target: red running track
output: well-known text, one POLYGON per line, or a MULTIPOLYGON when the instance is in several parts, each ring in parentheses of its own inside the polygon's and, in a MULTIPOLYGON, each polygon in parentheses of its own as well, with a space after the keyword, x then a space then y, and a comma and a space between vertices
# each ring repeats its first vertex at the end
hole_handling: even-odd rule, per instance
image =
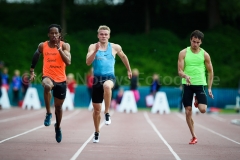
POLYGON ((120 113, 115 111, 111 111, 112 125, 105 126, 102 119, 101 127, 100 142, 96 144, 92 143, 92 139, 94 128, 92 118, 92 112, 85 109, 76 109, 72 111, 63 111, 62 129, 63 137, 61 144, 55 141, 55 135, 54 126, 55 116, 53 116, 52 125, 48 127, 43 126, 43 121, 45 117, 45 109, 37 110, 24 110, 20 108, 12 108, 5 110, 0 110, 0 160, 75 160, 133 160, 225 160, 240 160, 240 126, 231 123, 231 119, 240 119, 240 114, 222 114, 216 115, 204 114, 194 115, 193 118, 195 122, 195 130, 198 137, 198 143, 195 145, 188 145, 191 138, 189 130, 185 121, 185 115, 180 113, 172 113, 163 115, 155 114, 145 111, 140 111, 137 113, 120 113))

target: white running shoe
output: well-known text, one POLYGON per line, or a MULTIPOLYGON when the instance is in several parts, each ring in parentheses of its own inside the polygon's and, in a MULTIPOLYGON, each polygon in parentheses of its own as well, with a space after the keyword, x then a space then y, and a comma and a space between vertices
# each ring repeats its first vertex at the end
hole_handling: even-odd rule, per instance
POLYGON ((99 138, 100 134, 99 132, 95 132, 94 135, 93 139, 93 143, 98 143, 99 142, 99 138))
POLYGON ((106 113, 105 116, 105 124, 107 125, 111 124, 111 119, 109 113, 106 113))

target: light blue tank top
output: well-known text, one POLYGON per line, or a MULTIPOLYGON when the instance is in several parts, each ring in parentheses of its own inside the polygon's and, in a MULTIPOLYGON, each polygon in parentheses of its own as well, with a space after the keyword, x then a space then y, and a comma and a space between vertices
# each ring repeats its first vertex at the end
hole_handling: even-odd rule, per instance
POLYGON ((110 43, 109 41, 106 51, 102 51, 98 50, 96 54, 95 58, 93 62, 93 68, 94 76, 102 76, 106 77, 113 76, 114 78, 114 71, 115 59, 113 55, 112 54, 112 48, 110 43))

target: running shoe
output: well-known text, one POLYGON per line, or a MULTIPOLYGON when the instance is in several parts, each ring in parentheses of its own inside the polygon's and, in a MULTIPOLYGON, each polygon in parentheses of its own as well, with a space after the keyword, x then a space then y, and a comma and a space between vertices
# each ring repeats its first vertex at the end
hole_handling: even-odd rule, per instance
POLYGON ((111 124, 111 119, 109 113, 106 113, 105 116, 105 124, 107 125, 111 124))
POLYGON ((197 138, 195 137, 193 137, 189 143, 190 144, 196 144, 197 142, 197 138))
POLYGON ((100 134, 99 132, 95 132, 94 135, 93 139, 93 143, 98 143, 99 142, 99 138, 100 134))
POLYGON ((56 132, 55 138, 58 143, 60 143, 62 139, 62 135, 61 128, 56 128, 56 122, 54 126, 55 128, 55 134, 56 132))
POLYGON ((198 101, 195 95, 194 97, 195 100, 194 105, 197 109, 198 107, 198 101))
POLYGON ((52 115, 51 113, 46 113, 46 117, 44 121, 44 125, 46 126, 50 126, 51 125, 51 121, 52 115))

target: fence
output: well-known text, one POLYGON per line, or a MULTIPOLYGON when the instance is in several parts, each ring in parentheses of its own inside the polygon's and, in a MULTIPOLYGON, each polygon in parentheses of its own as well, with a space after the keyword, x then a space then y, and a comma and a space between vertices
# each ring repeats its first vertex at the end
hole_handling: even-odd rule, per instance
MULTIPOLYGON (((238 90, 236 89, 231 89, 213 88, 212 91, 214 96, 214 100, 209 97, 208 98, 208 107, 212 107, 225 108, 226 105, 235 105, 236 103, 236 98, 238 95, 238 90)), ((161 91, 165 92, 167 96, 168 101, 170 108, 178 108, 180 105, 181 94, 181 90, 177 87, 166 87, 162 86, 161 91)), ((88 107, 89 105, 90 99, 87 88, 83 85, 79 85, 76 89, 74 105, 76 107, 88 107)), ((145 102, 145 98, 149 93, 149 87, 145 86, 147 87, 141 86, 143 87, 139 87, 140 97, 141 97, 137 104, 138 108, 145 108, 146 106, 145 102)), ((43 87, 39 84, 37 85, 33 85, 33 87, 37 88, 39 97, 40 99, 41 105, 44 106, 43 89, 43 87)), ((8 92, 9 97, 11 105, 13 106, 17 106, 19 104, 14 103, 12 100, 13 95, 12 94, 12 88, 10 88, 8 92)), ((124 90, 128 90, 130 86, 120 86, 124 88, 124 90)), ((117 92, 115 90, 113 93, 113 97, 115 96, 117 92)), ((20 99, 24 98, 20 94, 20 99)), ((207 94, 207 89, 206 92, 207 94)))

